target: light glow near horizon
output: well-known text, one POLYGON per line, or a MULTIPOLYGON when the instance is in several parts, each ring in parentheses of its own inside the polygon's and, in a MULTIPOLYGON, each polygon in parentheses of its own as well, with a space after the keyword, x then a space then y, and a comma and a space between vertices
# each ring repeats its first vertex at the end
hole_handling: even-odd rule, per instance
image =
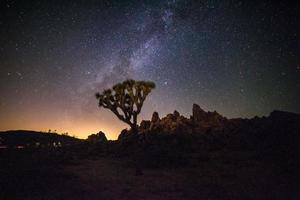
POLYGON ((126 79, 147 80, 155 82, 156 87, 146 100, 139 119, 150 119, 153 112, 158 111, 161 117, 177 109, 182 115, 189 117, 194 102, 207 111, 216 111, 228 118, 241 117, 250 117, 267 115, 274 109, 296 112, 300 112, 300 72, 298 55, 299 49, 293 43, 298 40, 296 13, 296 9, 283 6, 278 2, 219 1, 168 0, 143 2, 137 1, 102 1, 90 3, 83 1, 70 1, 54 3, 34 1, 8 1, 1 6, 0 41, 0 130, 10 130, 23 129, 43 131, 56 130, 60 133, 67 132, 80 138, 85 138, 91 134, 103 131, 109 139, 116 139, 121 130, 128 126, 107 110, 98 108, 94 94, 126 79))

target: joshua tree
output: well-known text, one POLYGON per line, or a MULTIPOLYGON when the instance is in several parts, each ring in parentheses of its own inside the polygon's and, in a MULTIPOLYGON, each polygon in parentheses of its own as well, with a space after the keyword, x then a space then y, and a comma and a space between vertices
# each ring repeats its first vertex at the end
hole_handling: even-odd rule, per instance
MULTIPOLYGON (((126 123, 130 126, 133 133, 137 136, 138 131, 137 122, 137 117, 140 112, 144 102, 147 96, 155 86, 154 82, 144 81, 127 80, 117 84, 112 87, 112 89, 103 90, 102 94, 96 92, 96 97, 99 101, 99 107, 103 107, 108 109, 112 111, 119 119, 126 123)), ((139 160, 139 152, 135 152, 136 156, 136 175, 141 175, 143 174, 141 166, 139 160)))
POLYGON ((145 81, 126 80, 126 81, 117 84, 112 87, 112 89, 103 90, 102 94, 96 92, 96 97, 99 101, 99 107, 103 107, 108 109, 112 111, 119 119, 126 123, 130 126, 133 133, 137 134, 137 117, 140 112, 144 102, 147 96, 151 91, 151 90, 155 88, 155 84, 153 82, 145 81))

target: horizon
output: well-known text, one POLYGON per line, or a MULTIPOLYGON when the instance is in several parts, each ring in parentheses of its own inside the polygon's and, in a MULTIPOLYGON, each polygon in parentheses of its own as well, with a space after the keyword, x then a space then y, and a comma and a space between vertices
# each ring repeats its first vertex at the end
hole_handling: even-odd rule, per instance
POLYGON ((276 2, 262 1, 257 3, 241 1, 224 2, 220 1, 168 0, 156 2, 146 1, 94 1, 89 3, 82 1, 43 2, 36 0, 28 2, 8 0, 0 4, 0 126, 0 130, 26 129, 31 130, 56 130, 61 133, 66 132, 79 138, 84 138, 93 133, 103 131, 109 139, 117 139, 121 130, 128 127, 111 112, 103 108, 99 109, 94 94, 126 79, 153 81, 156 85, 146 99, 138 120, 149 119, 154 111, 158 111, 161 117, 176 110, 187 118, 192 112, 192 104, 196 103, 206 111, 215 111, 228 118, 251 118, 255 116, 267 116, 274 110, 282 110, 290 112, 300 113, 300 68, 297 42, 299 38, 296 6, 276 2))
MULTIPOLYGON (((117 140, 119 135, 121 131, 116 134, 115 137, 111 137, 111 134, 108 134, 102 130, 94 131, 96 132, 90 132, 86 134, 85 135, 84 133, 85 137, 81 137, 77 135, 83 135, 81 134, 75 134, 71 132, 65 131, 59 131, 55 129, 42 130, 26 129, 19 129, 1 130, 0 128, 0 132, 19 131, 29 131, 47 133, 53 133, 57 134, 62 135, 66 133, 71 137, 75 137, 81 139, 87 139, 88 136, 92 134, 95 134, 100 132, 104 132, 108 140, 117 140)), ((256 117, 262 118, 263 117, 269 117, 271 113, 275 111, 286 112, 291 113, 300 114, 300 113, 292 112, 281 110, 273 110, 273 111, 268 114, 269 115, 258 116, 256 115, 252 117, 248 118, 247 117, 245 118, 238 117, 234 118, 228 118, 217 111, 216 112, 220 114, 224 117, 230 120, 231 119, 235 119, 239 118, 244 119, 252 119, 256 117)), ((143 120, 151 120, 151 118, 147 119, 143 119, 139 120, 138 125, 143 120)), ((191 114, 189 116, 185 115, 182 115, 179 111, 180 115, 181 115, 187 118, 190 118, 191 114)), ((158 113, 161 119, 167 115, 162 116, 158 113)), ((203 110, 206 112, 215 112, 213 111, 209 111, 203 110)), ((125 129, 128 129, 130 127, 125 127, 125 129)), ((177 110, 175 109, 172 113, 177 110)), ((170 114, 169 112, 168 114, 170 114)))

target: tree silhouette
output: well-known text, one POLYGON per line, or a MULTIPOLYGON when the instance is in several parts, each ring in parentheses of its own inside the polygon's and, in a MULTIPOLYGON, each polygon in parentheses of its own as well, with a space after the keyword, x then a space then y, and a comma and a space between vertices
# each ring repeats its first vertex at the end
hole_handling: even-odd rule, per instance
POLYGON ((137 133, 137 117, 140 112, 144 102, 147 96, 151 91, 151 90, 155 88, 155 84, 153 82, 147 81, 126 80, 126 81, 117 84, 112 87, 112 89, 108 89, 104 90, 101 94, 96 92, 96 97, 99 101, 99 106, 110 110, 122 121, 128 124, 132 128, 133 133, 137 133))

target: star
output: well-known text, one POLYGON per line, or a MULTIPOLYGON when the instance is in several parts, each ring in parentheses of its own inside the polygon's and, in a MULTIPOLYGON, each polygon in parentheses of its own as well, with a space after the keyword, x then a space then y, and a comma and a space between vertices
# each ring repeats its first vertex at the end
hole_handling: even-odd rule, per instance
POLYGON ((144 2, 128 1, 124 2, 112 0, 97 4, 75 0, 68 4, 50 2, 42 6, 38 1, 8 1, 0 9, 1 17, 0 24, 3 29, 0 33, 1 42, 0 49, 0 70, 1 104, 5 104, 6 112, 0 112, 0 130, 5 128, 4 124, 11 124, 11 129, 19 128, 36 129, 43 123, 45 130, 51 127, 59 127, 59 131, 77 135, 84 138, 92 132, 105 131, 109 139, 116 139, 121 130, 127 127, 110 113, 98 109, 94 94, 126 79, 149 80, 156 83, 156 87, 146 100, 139 119, 149 119, 154 110, 159 110, 161 116, 179 108, 185 115, 190 115, 191 105, 197 102, 201 107, 214 109, 226 117, 249 117, 267 115, 271 111, 278 108, 293 112, 300 112, 298 91, 300 87, 298 53, 293 42, 297 40, 298 32, 295 28, 297 23, 296 10, 290 6, 263 0, 255 4, 255 10, 251 2, 190 1, 186 0, 174 1, 148 1, 144 2), (23 123, 18 121, 20 115, 27 117, 23 123), (22 127, 13 127, 14 124, 23 124, 22 127), (11 116, 12 121, 8 121, 7 115, 11 116), (18 102, 22 98, 22 107, 18 102), (47 122, 42 120, 47 116, 47 122))

